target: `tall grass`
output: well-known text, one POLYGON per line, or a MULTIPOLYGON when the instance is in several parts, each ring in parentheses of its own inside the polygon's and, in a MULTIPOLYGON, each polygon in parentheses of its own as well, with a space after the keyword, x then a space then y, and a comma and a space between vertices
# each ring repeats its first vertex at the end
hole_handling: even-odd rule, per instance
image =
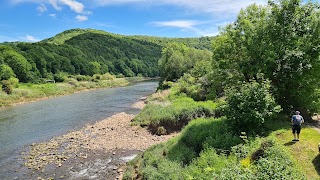
POLYGON ((217 106, 217 104, 211 101, 201 102, 196 102, 191 98, 181 96, 183 97, 179 97, 169 104, 149 103, 142 111, 142 112, 133 119, 133 125, 149 126, 152 129, 157 130, 157 128, 162 127, 169 131, 179 129, 187 124, 191 120, 200 117, 207 117, 214 116, 215 109, 217 106))

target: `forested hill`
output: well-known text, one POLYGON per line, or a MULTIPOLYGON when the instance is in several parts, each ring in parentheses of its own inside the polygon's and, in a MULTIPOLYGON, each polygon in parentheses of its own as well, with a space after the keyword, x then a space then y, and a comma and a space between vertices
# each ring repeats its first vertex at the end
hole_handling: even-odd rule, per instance
POLYGON ((55 44, 62 44, 66 41, 72 38, 82 34, 89 33, 93 33, 103 35, 107 35, 118 38, 126 38, 138 40, 143 41, 145 41, 163 46, 171 42, 176 42, 185 44, 187 46, 192 47, 198 49, 206 49, 211 50, 212 46, 212 41, 215 37, 211 37, 189 38, 172 38, 162 37, 150 36, 138 35, 128 36, 106 32, 101 30, 89 29, 70 29, 58 34, 55 36, 51 38, 43 40, 42 42, 50 43, 55 44))
POLYGON ((127 36, 109 33, 104 31, 91 29, 73 29, 62 32, 53 37, 37 43, 26 43, 22 42, 8 43, 4 43, 0 44, 0 80, 5 80, 11 77, 16 77, 22 82, 36 82, 40 79, 53 79, 56 74, 62 73, 72 75, 88 75, 109 73, 121 76, 123 75, 128 77, 132 76, 141 75, 150 77, 159 76, 158 61, 161 56, 161 50, 164 45, 169 42, 182 42, 189 46, 201 49, 210 49, 212 38, 207 37, 199 38, 168 38, 145 36, 127 36))

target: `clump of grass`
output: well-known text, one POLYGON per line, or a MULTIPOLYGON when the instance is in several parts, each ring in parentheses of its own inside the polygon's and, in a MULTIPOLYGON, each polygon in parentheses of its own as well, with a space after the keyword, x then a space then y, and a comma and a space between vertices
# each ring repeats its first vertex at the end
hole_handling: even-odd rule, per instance
POLYGON ((171 93, 171 90, 169 89, 167 90, 160 90, 153 94, 149 97, 148 96, 147 103, 160 104, 166 104, 164 103, 169 101, 168 98, 171 93))
POLYGON ((215 109, 217 106, 217 104, 211 101, 201 102, 195 102, 192 98, 184 97, 179 97, 173 101, 170 105, 164 106, 161 104, 149 104, 144 108, 140 114, 133 119, 133 125, 148 126, 151 130, 155 132, 161 126, 165 128, 169 132, 180 129, 184 126, 191 120, 200 117, 207 117, 214 116, 215 109))

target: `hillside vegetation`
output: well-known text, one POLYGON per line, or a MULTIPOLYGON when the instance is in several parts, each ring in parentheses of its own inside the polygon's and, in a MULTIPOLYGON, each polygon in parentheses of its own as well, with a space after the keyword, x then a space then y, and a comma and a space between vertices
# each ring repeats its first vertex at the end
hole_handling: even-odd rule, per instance
POLYGON ((227 26, 213 41, 212 56, 208 55, 208 51, 194 49, 178 43, 170 43, 163 48, 162 55, 159 63, 161 80, 158 92, 148 98, 147 105, 138 116, 133 119, 133 124, 147 127, 154 133, 159 135, 181 130, 181 134, 165 143, 151 147, 129 163, 124 179, 243 179, 320 179, 320 164, 318 148, 320 133, 311 126, 303 126, 299 143, 292 141, 291 124, 292 111, 299 110, 309 124, 314 124, 311 119, 311 115, 320 111, 319 97, 320 53, 319 45, 320 23, 320 5, 311 2, 305 3, 299 0, 269 1, 267 6, 252 5, 240 12, 235 22, 227 26))
POLYGON ((161 52, 162 46, 169 42, 179 41, 200 48, 210 48, 212 38, 187 38, 183 39, 137 36, 127 36, 114 34, 99 30, 89 29, 72 29, 61 33, 53 37, 37 43, 25 43, 21 42, 9 43, 3 43, 0 47, 0 80, 7 80, 10 78, 16 78, 21 82, 28 82, 39 83, 43 79, 55 79, 56 74, 63 73, 71 75, 89 75, 109 73, 121 77, 129 77, 138 76, 154 77, 159 75, 158 61, 161 56, 161 52))

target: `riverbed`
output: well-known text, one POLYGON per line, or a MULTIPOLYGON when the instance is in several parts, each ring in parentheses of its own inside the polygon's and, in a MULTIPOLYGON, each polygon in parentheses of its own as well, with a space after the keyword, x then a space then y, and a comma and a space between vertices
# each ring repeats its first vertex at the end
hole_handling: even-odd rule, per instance
POLYGON ((0 175, 1 179, 10 179, 14 178, 14 170, 7 168, 12 168, 12 163, 22 161, 21 159, 17 159, 23 149, 31 144, 46 141, 56 136, 65 134, 71 130, 78 130, 86 124, 96 122, 107 118, 120 112, 124 112, 128 114, 137 114, 139 110, 131 106, 138 101, 141 97, 146 96, 154 92, 157 86, 157 82, 151 81, 132 84, 126 87, 113 88, 109 89, 102 89, 74 94, 40 101, 32 103, 20 105, 0 110, 0 175))

